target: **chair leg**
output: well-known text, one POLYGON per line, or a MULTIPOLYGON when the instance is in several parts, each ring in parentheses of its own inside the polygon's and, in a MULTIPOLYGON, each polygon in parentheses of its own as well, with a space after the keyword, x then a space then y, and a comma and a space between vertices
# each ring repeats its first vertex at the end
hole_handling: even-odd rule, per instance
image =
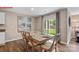
POLYGON ((57 52, 57 43, 55 46, 55 52, 57 52))
POLYGON ((27 52, 29 52, 29 47, 27 45, 26 48, 27 52))
POLYGON ((55 52, 57 52, 57 48, 55 46, 55 52))
POLYGON ((42 52, 45 52, 44 48, 43 50, 42 48, 42 52))
POLYGON ((32 52, 36 52, 34 50, 34 47, 32 47, 32 52))
POLYGON ((42 53, 42 47, 40 45, 40 50, 42 53))

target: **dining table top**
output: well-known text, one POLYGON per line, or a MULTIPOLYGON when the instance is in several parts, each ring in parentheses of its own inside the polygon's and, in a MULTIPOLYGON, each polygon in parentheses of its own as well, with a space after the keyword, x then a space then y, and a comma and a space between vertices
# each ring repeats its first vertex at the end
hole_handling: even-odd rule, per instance
POLYGON ((36 33, 30 33, 30 34, 32 37, 33 38, 39 41, 41 41, 47 39, 54 38, 54 36, 46 35, 44 35, 36 33))
MULTIPOLYGON (((31 35, 33 39, 33 40, 35 43, 39 43, 44 40, 47 39, 49 39, 47 35, 47 37, 44 35, 31 35)), ((45 45, 41 46, 45 49, 46 49, 50 48, 53 42, 53 38, 52 40, 48 40, 45 45)))

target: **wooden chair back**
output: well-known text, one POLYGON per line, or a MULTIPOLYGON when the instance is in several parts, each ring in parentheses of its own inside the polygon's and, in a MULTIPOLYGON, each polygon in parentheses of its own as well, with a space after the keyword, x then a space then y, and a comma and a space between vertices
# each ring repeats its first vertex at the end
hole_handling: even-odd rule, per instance
POLYGON ((23 38, 26 44, 26 46, 27 48, 28 46, 27 51, 29 48, 30 46, 31 47, 30 51, 34 51, 34 44, 33 39, 29 32, 21 32, 23 38))
POLYGON ((22 31, 21 34, 24 42, 26 46, 26 50, 29 51, 29 45, 28 42, 29 44, 29 39, 30 33, 28 32, 22 31))
POLYGON ((54 38, 50 48, 46 51, 47 53, 47 51, 52 52, 52 51, 54 48, 56 53, 57 51, 57 45, 60 39, 60 33, 59 33, 57 34, 56 34, 54 38))

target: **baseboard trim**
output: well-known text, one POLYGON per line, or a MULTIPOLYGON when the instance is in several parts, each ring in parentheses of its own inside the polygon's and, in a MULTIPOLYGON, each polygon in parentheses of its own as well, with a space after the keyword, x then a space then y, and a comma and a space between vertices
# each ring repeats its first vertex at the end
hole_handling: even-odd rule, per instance
POLYGON ((63 45, 67 45, 67 43, 60 41, 59 43, 63 45))
POLYGON ((4 44, 6 43, 2 43, 1 45, 0 43, 0 46, 6 45, 4 44))
POLYGON ((9 40, 6 40, 5 43, 8 42, 15 41, 16 40, 20 40, 18 39, 13 39, 9 40))
POLYGON ((12 40, 7 40, 3 43, 0 44, 0 46, 6 45, 5 44, 5 43, 17 40, 21 40, 19 39, 10 39, 12 40))

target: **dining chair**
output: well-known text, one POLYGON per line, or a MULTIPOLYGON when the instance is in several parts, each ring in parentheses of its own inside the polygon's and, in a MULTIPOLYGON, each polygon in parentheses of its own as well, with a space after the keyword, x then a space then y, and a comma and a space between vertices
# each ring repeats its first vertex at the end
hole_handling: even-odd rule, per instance
POLYGON ((42 44, 43 46, 46 42, 47 41, 50 39, 46 39, 41 41, 32 47, 37 48, 38 47, 39 48, 38 52, 43 52, 42 44))
POLYGON ((76 38, 76 42, 78 42, 79 44, 79 31, 76 31, 75 34, 76 38))
POLYGON ((45 48, 42 49, 43 52, 52 52, 54 49, 56 53, 57 51, 57 47, 58 43, 60 40, 60 33, 58 33, 58 35, 57 33, 53 39, 50 39, 45 42, 43 42, 45 43, 41 46, 45 48), (50 45, 50 43, 51 43, 51 44, 50 45))
POLYGON ((61 38, 61 37, 60 33, 57 34, 53 37, 55 38, 48 38, 39 42, 38 44, 33 47, 38 47, 39 45, 40 49, 40 52, 52 52, 54 49, 56 53, 57 51, 57 46, 61 38), (51 43, 51 44, 50 45, 50 43, 51 43))
POLYGON ((50 37, 46 39, 41 41, 35 45, 33 43, 35 42, 31 41, 34 39, 31 37, 30 36, 30 40, 32 44, 33 51, 34 53, 34 49, 38 47, 39 47, 38 53, 39 52, 52 52, 54 49, 56 53, 57 51, 58 46, 57 48, 58 44, 58 42, 59 42, 61 37, 60 33, 58 33, 53 37, 55 38, 50 38, 50 37), (50 42, 48 41, 51 41, 50 47, 49 44, 50 42), (49 46, 46 46, 47 45, 49 46))
POLYGON ((40 42, 36 44, 33 40, 33 39, 29 32, 22 32, 22 34, 23 38, 26 43, 27 50, 29 50, 28 46, 29 47, 30 45, 31 49, 30 51, 35 52, 37 52, 35 51, 36 49, 38 53, 39 52, 50 52, 55 49, 55 52, 57 52, 57 46, 60 39, 60 33, 56 34, 53 40, 49 38, 46 39, 41 41, 40 42), (51 41, 52 41, 51 45, 49 47, 45 46, 48 45, 48 41, 52 40, 51 41), (44 48, 43 49, 43 47, 44 47, 44 48))
MULTIPOLYGON (((25 31, 21 32, 23 39, 26 45, 26 50, 31 52, 35 52, 36 48, 35 46, 39 45, 40 44, 35 44, 35 42, 34 42, 32 37, 29 32, 23 32, 25 31)), ((40 50, 39 48, 38 50, 40 50)))
POLYGON ((29 41, 29 44, 31 48, 32 53, 33 52, 37 52, 35 51, 40 52, 41 48, 41 45, 37 43, 34 42, 32 36, 30 36, 28 37, 29 41), (36 46, 36 47, 35 48, 35 46, 36 46))
POLYGON ((30 35, 29 32, 25 32, 25 31, 23 31, 21 32, 22 38, 25 44, 25 48, 26 50, 29 51, 29 45, 28 42, 30 41, 27 38, 30 35), (26 37, 27 36, 27 37, 26 37))

